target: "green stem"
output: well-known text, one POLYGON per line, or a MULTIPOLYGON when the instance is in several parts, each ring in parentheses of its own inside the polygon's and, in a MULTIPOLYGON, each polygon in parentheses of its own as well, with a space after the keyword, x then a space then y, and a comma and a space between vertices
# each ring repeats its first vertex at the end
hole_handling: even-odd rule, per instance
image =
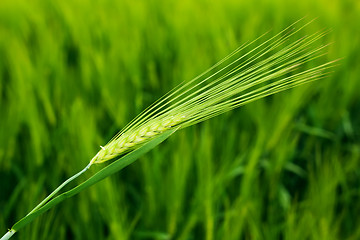
MULTIPOLYGON (((89 169, 92 164, 91 162, 82 170, 65 181, 58 187, 49 195, 40 203, 25 216, 28 216, 35 212, 40 208, 43 206, 56 194, 65 186, 72 181, 78 177, 82 174, 89 169)), ((0 240, 9 240, 16 231, 14 229, 10 229, 0 240)))
POLYGON ((41 207, 47 202, 57 193, 65 186, 72 181, 78 177, 82 174, 89 169, 92 164, 93 163, 90 163, 82 170, 65 181, 58 187, 49 195, 40 203, 32 210, 25 216, 29 215, 37 210, 41 207))
POLYGON ((0 240, 7 240, 11 238, 11 237, 16 231, 11 229, 11 230, 8 231, 0 240))

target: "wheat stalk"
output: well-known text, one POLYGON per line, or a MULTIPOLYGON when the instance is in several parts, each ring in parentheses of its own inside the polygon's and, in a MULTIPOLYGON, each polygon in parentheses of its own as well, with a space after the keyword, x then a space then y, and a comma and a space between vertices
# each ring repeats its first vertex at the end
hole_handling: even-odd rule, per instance
MULTIPOLYGON (((243 105, 273 94, 325 77, 336 61, 325 62, 320 65, 310 67, 314 60, 324 56, 328 45, 318 45, 327 32, 319 32, 299 38, 293 42, 290 38, 296 35, 305 25, 295 31, 295 27, 298 21, 273 37, 264 40, 266 34, 251 42, 243 45, 198 77, 188 82, 184 82, 164 96, 139 115, 111 140, 95 155, 84 169, 67 180, 46 198, 18 223, 22 221, 22 226, 32 221, 38 211, 45 208, 49 202, 63 187, 86 171, 94 164, 99 164, 116 158, 140 147, 155 138, 169 131, 193 125, 243 105)), ((17 231, 16 224, 0 240, 7 240, 17 231)))

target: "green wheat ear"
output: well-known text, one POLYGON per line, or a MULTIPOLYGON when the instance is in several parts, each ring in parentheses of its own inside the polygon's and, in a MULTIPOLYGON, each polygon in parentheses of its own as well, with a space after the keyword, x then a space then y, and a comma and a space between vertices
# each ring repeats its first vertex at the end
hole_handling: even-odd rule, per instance
POLYGON ((130 164, 164 140, 177 130, 200 122, 261 98, 298 86, 302 84, 320 79, 329 74, 336 61, 327 62, 322 60, 323 64, 316 65, 314 60, 318 59, 316 63, 321 62, 321 58, 326 55, 327 46, 320 43, 327 32, 319 32, 292 40, 307 24, 296 29, 300 22, 298 21, 271 38, 266 39, 267 33, 252 42, 243 45, 202 74, 189 82, 184 82, 164 96, 139 115, 101 149, 84 169, 67 180, 39 204, 27 215, 13 226, 0 240, 7 240, 17 231, 41 214, 65 199, 70 197, 130 164), (64 186, 82 174, 94 164, 98 164, 115 159, 122 157, 100 170, 87 180, 70 190, 58 196, 54 197, 64 186))
POLYGON ((91 162, 96 164, 105 162, 115 158, 138 147, 166 131, 176 128, 183 128, 200 122, 266 96, 312 81, 322 78, 328 74, 328 70, 333 66, 335 61, 327 62, 317 66, 310 67, 314 60, 325 55, 327 45, 323 46, 318 44, 327 32, 316 33, 291 41, 290 38, 300 31, 304 26, 295 31, 295 23, 270 39, 264 39, 266 34, 255 40, 239 48, 199 76, 191 81, 180 85, 161 98, 136 118, 97 153, 91 162))

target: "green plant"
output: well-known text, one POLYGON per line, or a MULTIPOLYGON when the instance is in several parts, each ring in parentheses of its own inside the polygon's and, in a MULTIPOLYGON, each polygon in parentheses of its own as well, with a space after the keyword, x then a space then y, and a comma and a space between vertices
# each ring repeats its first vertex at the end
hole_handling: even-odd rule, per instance
POLYGON ((189 82, 185 82, 171 91, 139 115, 101 149, 84 169, 67 180, 17 223, 0 240, 9 239, 12 235, 44 212, 53 207, 65 199, 70 197, 130 164, 167 138, 177 130, 203 121, 258 99, 298 86, 302 84, 320 79, 329 74, 336 61, 326 61, 321 65, 312 66, 312 60, 326 56, 326 45, 318 45, 327 32, 319 32, 293 40, 307 24, 296 29, 301 22, 300 20, 273 37, 264 40, 266 34, 251 42, 243 45, 201 75, 189 82), (55 197, 58 192, 66 185, 84 173, 94 164, 100 164, 118 158, 120 158, 100 170, 87 180, 70 190, 55 197))

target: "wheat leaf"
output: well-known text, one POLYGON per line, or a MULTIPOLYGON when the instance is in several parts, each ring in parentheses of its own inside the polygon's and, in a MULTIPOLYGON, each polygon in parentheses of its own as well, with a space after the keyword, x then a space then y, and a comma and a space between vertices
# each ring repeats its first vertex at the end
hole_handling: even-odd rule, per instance
POLYGON ((54 198, 32 213, 26 216, 19 221, 13 225, 12 230, 17 231, 25 226, 31 222, 40 215, 48 210, 66 199, 71 197, 100 181, 109 176, 119 171, 134 162, 140 157, 155 147, 166 139, 178 129, 173 130, 165 132, 158 137, 152 140, 141 147, 131 152, 107 166, 102 169, 95 174, 91 177, 82 183, 68 191, 54 198))

